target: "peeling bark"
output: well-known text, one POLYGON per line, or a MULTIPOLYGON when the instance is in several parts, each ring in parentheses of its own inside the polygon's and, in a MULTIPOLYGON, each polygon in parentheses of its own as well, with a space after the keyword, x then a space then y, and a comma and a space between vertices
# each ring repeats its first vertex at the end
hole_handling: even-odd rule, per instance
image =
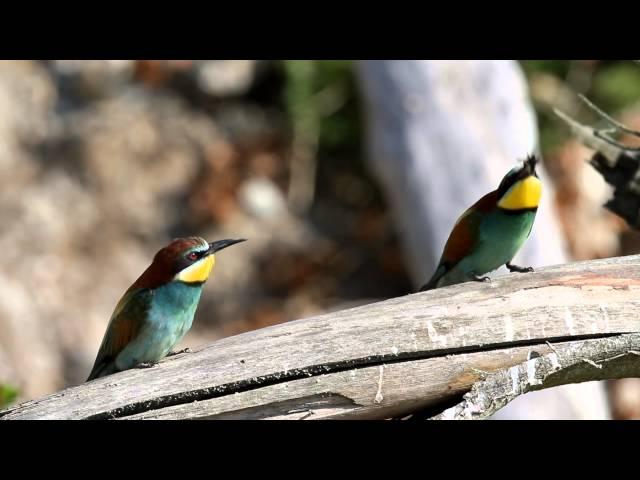
POLYGON ((549 345, 550 352, 504 370, 488 375, 483 381, 476 383, 461 403, 446 410, 432 419, 437 420, 470 419, 484 419, 492 415, 517 397, 526 393, 567 384, 598 380, 640 377, 640 334, 635 333, 594 340, 575 342, 555 346, 549 345))

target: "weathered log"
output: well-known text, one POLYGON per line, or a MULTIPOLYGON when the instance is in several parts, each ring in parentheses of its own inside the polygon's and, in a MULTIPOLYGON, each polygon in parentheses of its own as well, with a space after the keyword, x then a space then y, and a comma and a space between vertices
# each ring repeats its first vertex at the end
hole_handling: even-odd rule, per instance
MULTIPOLYGON (((548 359, 555 347, 561 357, 576 348, 585 348, 594 340, 617 338, 610 348, 597 349, 597 356, 584 358, 597 363, 622 352, 617 341, 625 341, 627 350, 640 350, 638 335, 622 338, 622 334, 640 332, 638 309, 640 302, 640 255, 547 267, 531 274, 506 274, 488 283, 471 282, 269 327, 223 339, 191 353, 169 357, 151 369, 132 369, 58 392, 42 399, 26 402, 0 413, 1 419, 220 418, 387 418, 407 415, 434 405, 455 401, 490 373, 518 366, 533 356, 548 359)), ((593 379, 603 378, 600 369, 594 369, 593 379)), ((588 375, 576 377, 577 381, 589 380, 588 375)), ((543 378, 543 386, 555 384, 543 378)))

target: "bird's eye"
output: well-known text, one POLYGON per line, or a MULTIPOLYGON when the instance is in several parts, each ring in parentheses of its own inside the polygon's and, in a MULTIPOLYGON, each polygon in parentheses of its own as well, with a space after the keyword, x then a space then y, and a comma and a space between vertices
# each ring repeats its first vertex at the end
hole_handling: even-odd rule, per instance
POLYGON ((198 257, 197 253, 196 252, 192 252, 187 255, 187 257, 188 259, 193 261, 197 259, 198 257))

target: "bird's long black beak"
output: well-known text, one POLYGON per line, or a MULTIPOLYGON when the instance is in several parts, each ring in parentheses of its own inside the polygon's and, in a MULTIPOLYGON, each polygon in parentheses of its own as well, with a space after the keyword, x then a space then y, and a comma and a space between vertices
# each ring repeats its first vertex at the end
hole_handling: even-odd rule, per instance
POLYGON ((220 240, 209 243, 209 249, 207 253, 212 254, 223 249, 235 244, 246 241, 246 239, 227 239, 223 240, 220 240))
POLYGON ((535 168, 539 160, 536 155, 529 155, 526 159, 524 163, 525 168, 524 171, 526 172, 526 176, 532 175, 537 176, 537 174, 535 168))

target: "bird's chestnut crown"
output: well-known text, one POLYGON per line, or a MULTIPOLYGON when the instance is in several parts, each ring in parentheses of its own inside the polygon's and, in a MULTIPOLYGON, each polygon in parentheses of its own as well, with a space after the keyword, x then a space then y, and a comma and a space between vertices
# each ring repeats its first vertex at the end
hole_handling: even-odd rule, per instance
POLYGON ((131 286, 130 290, 149 288, 157 288, 173 281, 179 281, 185 283, 198 285, 203 283, 208 279, 215 262, 215 253, 234 244, 244 241, 244 239, 234 240, 229 239, 209 242, 200 237, 177 238, 158 251, 154 257, 153 261, 145 271, 131 286))
POLYGON ((203 283, 208 279, 215 262, 215 257, 214 253, 227 247, 245 240, 218 240, 210 243, 200 237, 177 238, 156 253, 153 263, 155 272, 163 277, 168 276, 173 279, 187 283, 203 283))

